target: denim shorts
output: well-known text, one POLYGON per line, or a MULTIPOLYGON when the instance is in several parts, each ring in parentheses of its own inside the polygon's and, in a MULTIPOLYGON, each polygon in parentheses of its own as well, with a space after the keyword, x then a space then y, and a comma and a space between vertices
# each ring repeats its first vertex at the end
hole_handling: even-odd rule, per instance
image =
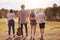
POLYGON ((32 25, 36 25, 37 24, 36 20, 30 20, 30 24, 32 25))

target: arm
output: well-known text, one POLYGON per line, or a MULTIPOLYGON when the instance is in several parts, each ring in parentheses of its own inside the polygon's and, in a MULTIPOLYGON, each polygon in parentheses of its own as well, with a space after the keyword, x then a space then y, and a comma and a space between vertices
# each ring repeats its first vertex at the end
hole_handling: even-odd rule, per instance
POLYGON ((36 14, 36 19, 38 24, 40 22, 39 19, 38 15, 39 16, 40 15, 36 14))
POLYGON ((14 14, 13 12, 14 16, 13 14, 14 18, 16 18, 15 12, 14 14))
POLYGON ((30 13, 26 12, 26 20, 28 23, 29 19, 29 14, 30 13))
POLYGON ((39 23, 39 18, 37 16, 36 19, 37 23, 39 23))
POLYGON ((45 13, 44 15, 44 21, 46 18, 45 13))
POLYGON ((20 24, 20 11, 18 14, 18 27, 20 24))
POLYGON ((18 14, 18 20, 20 20, 20 11, 18 14))
POLYGON ((7 14, 7 22, 8 20, 8 12, 7 14))

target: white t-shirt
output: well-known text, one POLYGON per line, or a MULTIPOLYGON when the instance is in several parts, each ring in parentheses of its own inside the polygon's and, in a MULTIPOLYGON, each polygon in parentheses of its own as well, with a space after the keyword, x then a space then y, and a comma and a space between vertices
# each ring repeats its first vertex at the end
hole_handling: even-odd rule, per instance
POLYGON ((15 15, 14 13, 8 13, 7 16, 7 20, 13 20, 13 19, 15 15))
POLYGON ((45 21, 45 17, 44 19, 45 15, 43 12, 40 12, 35 15, 38 17, 39 21, 39 23, 44 23, 45 21))

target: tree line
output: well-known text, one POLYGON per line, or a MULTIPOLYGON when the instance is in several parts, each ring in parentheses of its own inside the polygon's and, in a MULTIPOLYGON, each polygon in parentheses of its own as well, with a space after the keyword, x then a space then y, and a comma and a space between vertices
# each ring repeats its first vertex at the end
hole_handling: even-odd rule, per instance
POLYGON ((47 19, 45 20, 49 21, 47 20, 52 21, 60 21, 60 6, 57 6, 57 4, 53 4, 53 7, 47 7, 45 10, 46 17, 47 19))
MULTIPOLYGON (((53 4, 53 7, 46 7, 48 8, 44 9, 46 11, 44 11, 46 16, 46 20, 49 21, 60 21, 60 6, 57 6, 57 4, 53 4)), ((6 18, 7 16, 7 14, 9 10, 7 9, 2 8, 1 10, 0 8, 0 20, 2 18, 6 18)), ((16 16, 17 18, 18 16, 18 14, 19 10, 13 10, 16 16)), ((27 10, 30 11, 32 10, 27 10)), ((33 10, 34 10, 34 9, 33 8, 33 10)))
MULTIPOLYGON (((2 8, 1 10, 0 8, 0 18, 7 18, 7 13, 10 11, 7 9, 2 8)), ((18 10, 14 10, 12 9, 16 16, 17 18, 18 14, 18 10)))

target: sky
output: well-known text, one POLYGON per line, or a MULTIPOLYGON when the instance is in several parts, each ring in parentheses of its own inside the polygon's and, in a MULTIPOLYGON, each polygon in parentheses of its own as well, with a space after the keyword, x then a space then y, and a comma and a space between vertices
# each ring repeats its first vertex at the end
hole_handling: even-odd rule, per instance
POLYGON ((11 9, 20 10, 21 8, 20 7, 23 3, 25 5, 25 9, 29 9, 40 8, 52 7, 55 2, 59 7, 60 5, 60 0, 0 0, 0 9, 3 8, 7 9, 11 9))

